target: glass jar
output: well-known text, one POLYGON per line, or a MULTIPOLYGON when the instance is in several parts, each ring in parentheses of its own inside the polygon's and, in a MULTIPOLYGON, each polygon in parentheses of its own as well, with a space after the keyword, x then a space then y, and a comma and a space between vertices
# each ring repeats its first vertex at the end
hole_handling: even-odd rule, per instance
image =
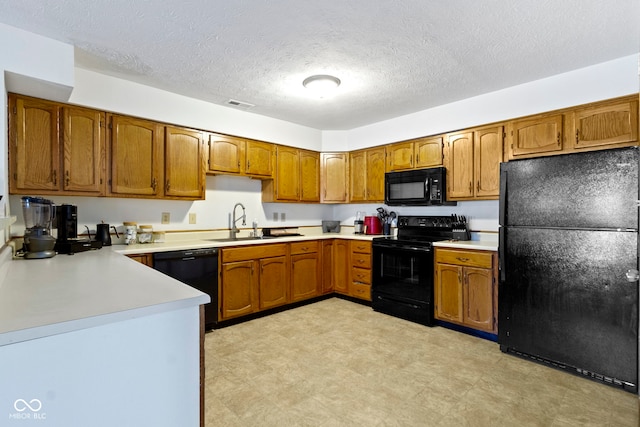
POLYGON ((137 223, 135 222, 123 222, 124 228, 125 244, 128 244, 127 245, 136 243, 137 239, 136 237, 137 235, 137 223))
POLYGON ((153 239, 153 227, 150 225, 140 225, 138 231, 138 242, 141 243, 152 243, 153 239))

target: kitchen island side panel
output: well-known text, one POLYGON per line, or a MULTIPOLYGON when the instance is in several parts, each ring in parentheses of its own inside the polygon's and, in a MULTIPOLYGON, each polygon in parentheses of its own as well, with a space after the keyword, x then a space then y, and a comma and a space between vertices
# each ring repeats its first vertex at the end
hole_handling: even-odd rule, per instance
POLYGON ((199 425, 200 362, 199 341, 199 306, 194 306, 143 317, 6 345, 0 347, 0 415, 3 426, 24 426, 26 421, 34 421, 34 425, 76 426, 89 425, 96 427, 125 426, 147 426, 166 427, 199 425))

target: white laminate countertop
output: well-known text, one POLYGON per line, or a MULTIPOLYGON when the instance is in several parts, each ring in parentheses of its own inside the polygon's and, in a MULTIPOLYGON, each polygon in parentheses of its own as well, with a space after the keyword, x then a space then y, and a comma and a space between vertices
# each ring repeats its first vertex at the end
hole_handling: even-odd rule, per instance
MULTIPOLYGON (((60 255, 47 259, 28 260, 24 259, 7 260, 0 265, 0 346, 54 335, 173 310, 205 304, 211 300, 208 295, 118 253, 108 248, 69 255, 60 255)), ((1 253, 12 252, 7 246, 1 253)))

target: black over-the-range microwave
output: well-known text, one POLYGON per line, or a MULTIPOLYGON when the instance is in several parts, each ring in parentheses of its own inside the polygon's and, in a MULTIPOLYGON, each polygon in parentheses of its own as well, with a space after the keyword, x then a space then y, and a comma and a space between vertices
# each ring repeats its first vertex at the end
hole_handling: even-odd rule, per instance
POLYGON ((393 172, 389 172, 385 174, 385 204, 392 206, 412 205, 421 206, 456 205, 456 202, 446 202, 446 170, 443 166, 434 168, 421 169, 393 172))

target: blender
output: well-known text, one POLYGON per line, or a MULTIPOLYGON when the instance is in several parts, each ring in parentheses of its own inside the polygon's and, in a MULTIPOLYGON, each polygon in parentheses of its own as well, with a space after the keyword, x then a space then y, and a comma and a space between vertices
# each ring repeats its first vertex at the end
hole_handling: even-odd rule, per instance
POLYGON ((56 255, 54 248, 56 240, 51 234, 51 228, 52 222, 55 217, 55 206, 52 201, 39 197, 34 197, 24 196, 22 200, 23 214, 26 228, 24 236, 24 242, 23 247, 24 253, 24 257, 28 259, 36 259, 49 258, 56 255))

